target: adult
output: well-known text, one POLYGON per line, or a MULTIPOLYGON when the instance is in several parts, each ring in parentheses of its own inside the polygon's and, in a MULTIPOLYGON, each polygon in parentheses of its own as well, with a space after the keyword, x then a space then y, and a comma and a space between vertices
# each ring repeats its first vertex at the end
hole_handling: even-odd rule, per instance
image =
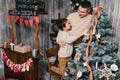
MULTIPOLYGON (((89 1, 85 0, 81 2, 78 8, 77 12, 70 13, 67 18, 70 22, 72 27, 72 31, 74 32, 78 32, 79 33, 86 29, 89 30, 92 25, 91 23, 92 17, 92 15, 90 14, 92 7, 91 8, 91 3, 89 1)), ((74 42, 74 50, 72 58, 73 56, 74 58, 74 53, 76 53, 75 50, 79 45, 82 40, 82 37, 80 38, 74 42)), ((61 43, 60 44, 62 47, 61 43)))

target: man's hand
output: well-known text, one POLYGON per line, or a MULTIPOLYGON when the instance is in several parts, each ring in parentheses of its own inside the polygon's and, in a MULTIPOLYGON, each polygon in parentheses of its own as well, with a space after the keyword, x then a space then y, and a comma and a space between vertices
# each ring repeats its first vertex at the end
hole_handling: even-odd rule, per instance
POLYGON ((81 32, 83 33, 81 34, 86 35, 88 32, 88 30, 85 30, 81 32))

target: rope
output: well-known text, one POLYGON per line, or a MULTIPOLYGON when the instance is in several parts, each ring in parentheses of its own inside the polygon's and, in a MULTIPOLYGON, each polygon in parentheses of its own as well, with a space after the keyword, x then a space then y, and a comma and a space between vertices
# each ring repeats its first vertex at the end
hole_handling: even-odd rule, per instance
POLYGON ((92 70, 88 62, 89 49, 89 47, 92 41, 92 33, 93 29, 92 31, 93 28, 90 28, 90 39, 87 45, 86 50, 86 59, 87 67, 90 73, 89 76, 90 80, 93 80, 93 77, 92 70))

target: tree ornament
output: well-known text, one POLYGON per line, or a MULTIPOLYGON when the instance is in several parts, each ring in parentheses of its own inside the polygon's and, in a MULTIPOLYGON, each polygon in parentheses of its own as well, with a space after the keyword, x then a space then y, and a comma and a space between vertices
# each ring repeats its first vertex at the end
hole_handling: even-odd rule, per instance
POLYGON ((93 46, 90 50, 90 55, 93 56, 94 56, 95 52, 94 48, 93 46))
POLYGON ((76 79, 74 80, 78 80, 82 75, 82 72, 79 70, 78 69, 76 79))
POLYGON ((77 6, 79 6, 79 3, 74 4, 77 6))
POLYGON ((106 77, 106 80, 109 80, 110 76, 115 76, 117 75, 113 74, 111 69, 106 66, 108 65, 104 64, 104 68, 103 69, 99 69, 97 70, 101 72, 100 78, 106 77))
POLYGON ((102 36, 98 33, 96 36, 96 38, 100 38, 102 36))
POLYGON ((68 76, 67 71, 66 73, 65 71, 64 76, 68 76))
POLYGON ((96 69, 98 69, 98 62, 96 62, 96 69))
POLYGON ((86 61, 85 63, 83 63, 84 66, 88 66, 87 65, 86 61))
POLYGON ((93 34, 92 32, 93 35, 96 34, 96 29, 97 28, 93 27, 93 34))
POLYGON ((76 73, 76 69, 71 69, 70 72, 70 74, 74 75, 76 73))
POLYGON ((109 43, 108 42, 107 40, 103 40, 99 39, 101 38, 101 35, 98 33, 96 36, 97 41, 103 44, 109 43))
POLYGON ((72 10, 75 11, 78 9, 79 5, 81 2, 81 0, 71 0, 70 5, 71 3, 72 10))
POLYGON ((75 61, 79 61, 81 57, 81 52, 79 50, 75 55, 74 59, 75 61))
POLYGON ((112 71, 117 71, 118 70, 118 66, 116 64, 112 64, 110 67, 112 71))
POLYGON ((79 70, 78 69, 77 76, 79 79, 82 75, 82 72, 79 70))

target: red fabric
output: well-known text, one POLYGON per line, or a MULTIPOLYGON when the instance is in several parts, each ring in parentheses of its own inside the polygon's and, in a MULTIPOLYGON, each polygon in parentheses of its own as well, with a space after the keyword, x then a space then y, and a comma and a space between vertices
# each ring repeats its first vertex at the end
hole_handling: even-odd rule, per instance
POLYGON ((4 77, 2 77, 2 80, 6 80, 6 78, 4 77))
POLYGON ((26 26, 28 26, 28 20, 24 20, 26 26))
POLYGON ((12 15, 8 15, 8 19, 10 20, 14 17, 12 15))
POLYGON ((39 17, 37 16, 35 16, 34 19, 38 24, 39 22, 39 17))
POLYGON ((31 28, 33 25, 33 19, 30 19, 29 21, 31 28))
POLYGON ((20 25, 22 25, 23 20, 24 19, 20 18, 20 25))
POLYGON ((16 21, 19 19, 19 16, 17 16, 15 17, 16 21))

